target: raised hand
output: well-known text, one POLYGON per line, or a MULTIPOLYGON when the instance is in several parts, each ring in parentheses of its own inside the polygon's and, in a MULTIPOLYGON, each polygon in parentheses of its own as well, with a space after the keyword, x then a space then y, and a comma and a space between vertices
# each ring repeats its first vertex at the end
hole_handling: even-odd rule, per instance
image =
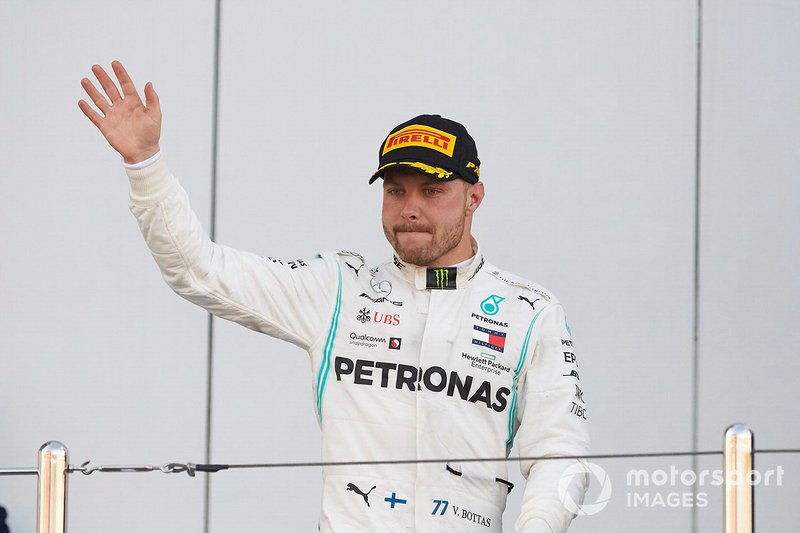
POLYGON ((93 65, 92 70, 105 92, 105 96, 99 92, 88 78, 83 78, 80 83, 100 113, 84 100, 78 102, 79 108, 97 127, 109 143, 123 158, 126 163, 134 163, 142 161, 158 152, 161 129, 161 112, 158 97, 150 81, 145 85, 144 92, 147 104, 143 104, 133 82, 120 62, 112 61, 112 67, 121 87, 123 95, 119 94, 117 87, 101 66, 93 65))

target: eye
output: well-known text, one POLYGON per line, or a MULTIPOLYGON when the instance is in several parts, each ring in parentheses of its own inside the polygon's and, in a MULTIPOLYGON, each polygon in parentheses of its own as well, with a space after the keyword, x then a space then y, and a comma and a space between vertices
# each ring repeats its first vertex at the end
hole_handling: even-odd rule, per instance
POLYGON ((398 187, 394 187, 390 186, 391 187, 386 187, 384 190, 384 194, 390 196, 397 196, 401 194, 402 194, 402 190, 398 187))
POLYGON ((442 193, 442 190, 438 188, 427 188, 423 191, 426 196, 436 196, 442 193))

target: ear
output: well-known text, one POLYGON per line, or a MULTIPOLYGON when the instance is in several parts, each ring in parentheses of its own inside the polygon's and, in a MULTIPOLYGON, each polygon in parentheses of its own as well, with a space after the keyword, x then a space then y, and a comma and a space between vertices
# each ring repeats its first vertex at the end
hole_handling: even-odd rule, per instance
POLYGON ((467 217, 468 216, 472 215, 477 209, 482 202, 485 195, 484 183, 479 181, 474 184, 468 184, 466 191, 466 204, 465 209, 467 217))

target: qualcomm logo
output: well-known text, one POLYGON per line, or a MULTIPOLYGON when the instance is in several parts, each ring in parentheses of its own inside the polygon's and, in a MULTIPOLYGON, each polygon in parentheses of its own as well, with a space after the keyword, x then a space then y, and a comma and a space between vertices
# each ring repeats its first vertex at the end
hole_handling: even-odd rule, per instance
POLYGON ((593 515, 598 513, 604 509, 610 499, 612 491, 612 484, 608 475, 604 469, 595 463, 587 462, 576 462, 568 467, 560 477, 558 485, 558 492, 561 500, 567 510, 577 515, 593 515), (600 484, 600 492, 595 501, 590 503, 584 502, 576 502, 568 490, 574 477, 579 475, 584 476, 593 475, 600 484))

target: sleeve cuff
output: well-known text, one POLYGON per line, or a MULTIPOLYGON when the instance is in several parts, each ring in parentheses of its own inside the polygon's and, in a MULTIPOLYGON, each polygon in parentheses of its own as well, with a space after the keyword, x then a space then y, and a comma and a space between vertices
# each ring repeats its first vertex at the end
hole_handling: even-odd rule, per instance
POLYGON ((547 523, 547 522, 542 519, 535 518, 528 521, 522 529, 520 533, 553 533, 553 531, 547 523))
POLYGON ((132 204, 143 207, 155 205, 168 196, 177 186, 177 180, 170 172, 164 160, 159 157, 156 161, 140 169, 125 168, 130 182, 130 200, 132 204))
POLYGON ((155 162, 160 159, 161 155, 161 150, 155 153, 155 154, 143 161, 137 163, 129 164, 123 161, 123 165, 128 169, 141 169, 147 167, 155 162))

